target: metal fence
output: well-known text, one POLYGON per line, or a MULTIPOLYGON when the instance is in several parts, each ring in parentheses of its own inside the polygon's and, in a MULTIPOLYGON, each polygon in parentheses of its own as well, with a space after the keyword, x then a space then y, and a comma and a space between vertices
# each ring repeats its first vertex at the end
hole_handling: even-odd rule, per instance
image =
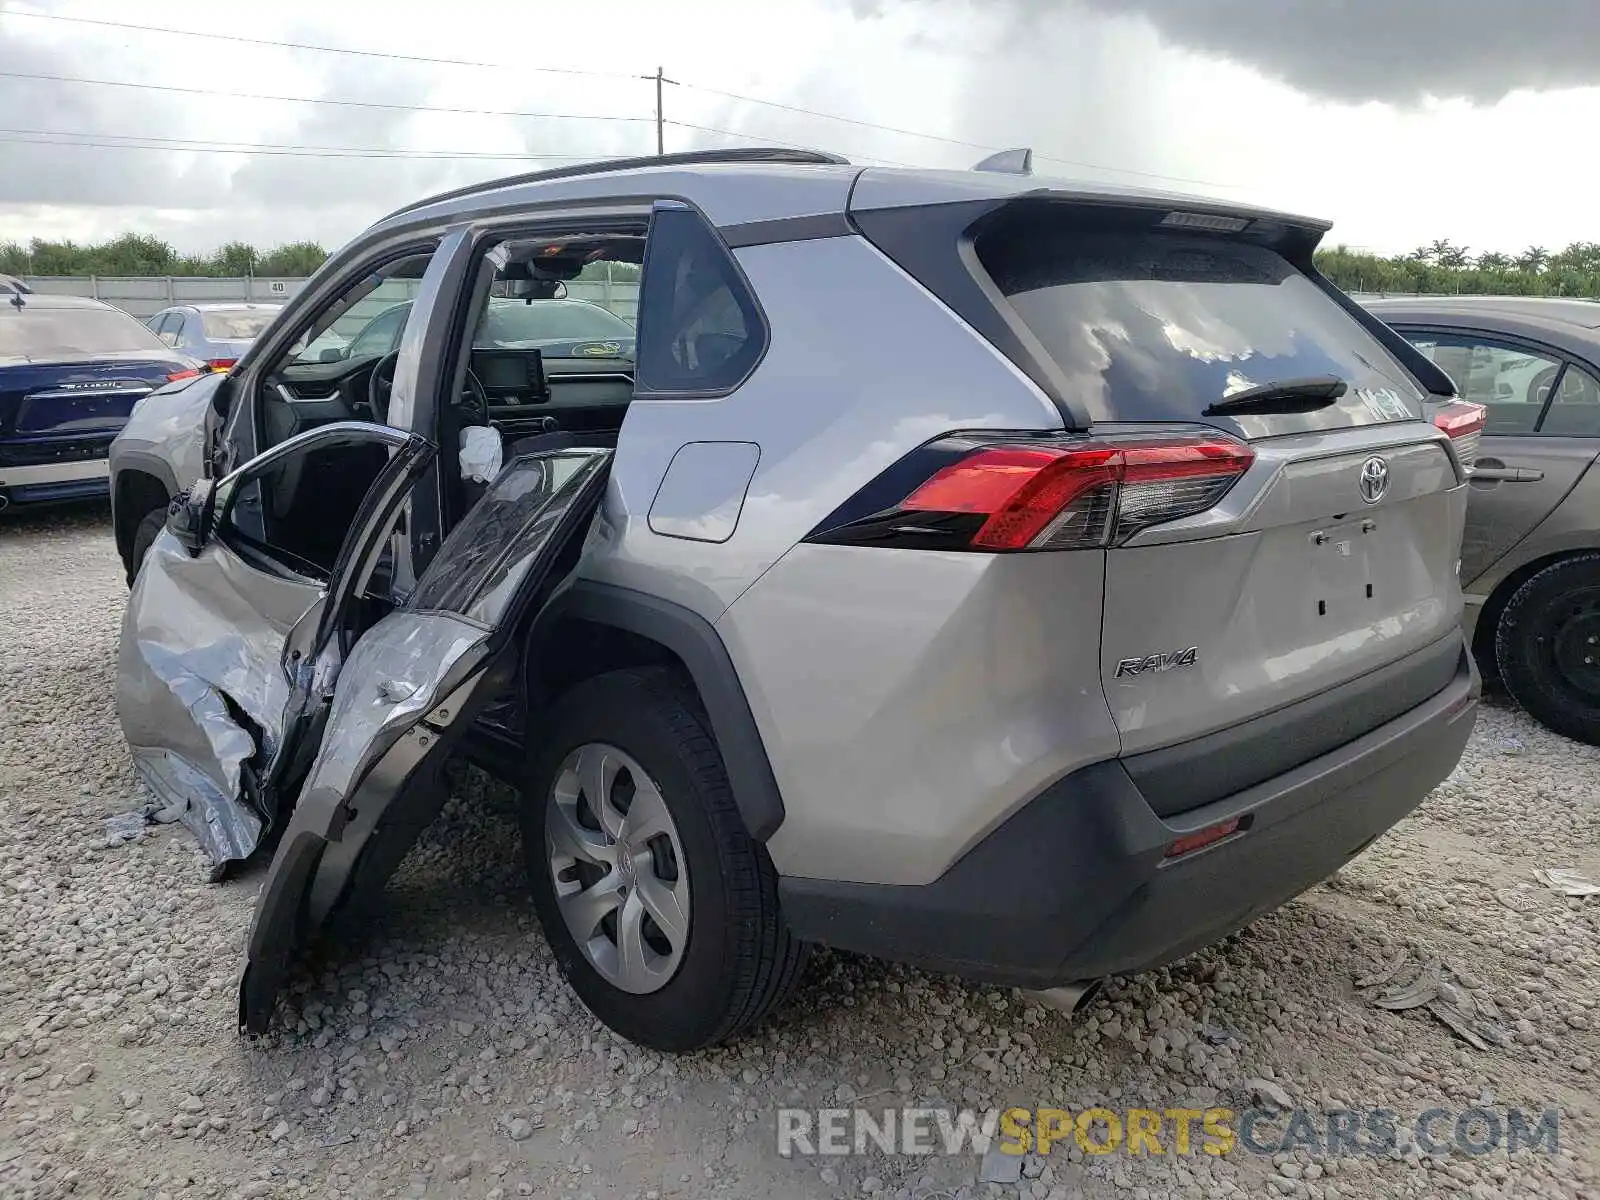
MULTIPOLYGON (((100 299, 143 320, 167 307, 182 304, 232 302, 284 302, 296 294, 307 282, 302 278, 231 277, 23 276, 23 281, 37 293, 80 296, 100 299)), ((634 280, 614 280, 608 271, 600 278, 573 281, 567 284, 567 297, 599 304, 632 323, 636 317, 638 285, 634 280)), ((352 332, 383 307, 414 294, 415 281, 392 280, 383 284, 342 319, 340 333, 352 332)))

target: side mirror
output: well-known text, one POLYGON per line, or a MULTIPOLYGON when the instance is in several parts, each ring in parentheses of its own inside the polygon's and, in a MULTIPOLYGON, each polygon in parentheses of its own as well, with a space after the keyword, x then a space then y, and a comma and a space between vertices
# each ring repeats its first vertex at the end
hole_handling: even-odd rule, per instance
POLYGON ((215 511, 215 487, 211 480, 201 479, 194 482, 186 493, 182 493, 170 504, 166 528, 192 557, 197 557, 206 544, 210 534, 215 511))
POLYGON ((344 356, 344 351, 337 347, 327 347, 319 352, 318 361, 322 363, 330 363, 342 360, 344 356))

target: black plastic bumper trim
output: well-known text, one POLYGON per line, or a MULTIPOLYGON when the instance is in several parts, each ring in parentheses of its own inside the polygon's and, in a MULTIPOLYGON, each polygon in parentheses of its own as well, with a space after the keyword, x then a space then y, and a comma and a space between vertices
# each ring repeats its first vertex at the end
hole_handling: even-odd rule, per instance
POLYGON ((1446 687, 1413 710, 1320 758, 1205 807, 1166 819, 1154 812, 1120 762, 1110 761, 1083 768, 1056 782, 991 833, 934 883, 914 887, 789 878, 780 880, 780 899, 791 930, 803 940, 1002 984, 1043 987, 1156 967, 1218 940, 1326 878, 1414 808, 1455 767, 1474 725, 1480 682, 1459 635, 1455 638, 1456 670, 1446 687), (1236 816, 1250 818, 1248 831, 1180 859, 1163 858, 1175 838, 1236 816))
POLYGON ((1453 629, 1450 635, 1432 645, 1342 685, 1217 732, 1179 744, 1122 758, 1123 766, 1157 815, 1170 816, 1208 804, 1253 786, 1340 747, 1406 713, 1447 687, 1458 669, 1461 635, 1453 629))

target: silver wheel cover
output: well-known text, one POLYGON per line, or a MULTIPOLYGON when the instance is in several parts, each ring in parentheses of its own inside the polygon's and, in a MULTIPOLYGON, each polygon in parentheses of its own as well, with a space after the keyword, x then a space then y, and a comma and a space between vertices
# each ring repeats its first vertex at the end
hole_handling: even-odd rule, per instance
POLYGON ((690 895, 685 860, 679 834, 657 785, 631 756, 611 745, 592 743, 575 748, 562 762, 547 798, 545 817, 546 856, 557 904, 572 938, 592 966, 608 983, 631 994, 649 994, 668 984, 681 962, 689 937, 690 895))

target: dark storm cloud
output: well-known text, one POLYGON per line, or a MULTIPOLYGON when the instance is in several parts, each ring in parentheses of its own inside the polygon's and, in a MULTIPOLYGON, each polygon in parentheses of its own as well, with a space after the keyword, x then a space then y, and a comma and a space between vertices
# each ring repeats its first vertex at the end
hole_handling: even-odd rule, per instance
MULTIPOLYGON (((999 0, 990 11, 1010 11, 1016 36, 1033 36, 1040 26, 1069 23, 1087 10, 1110 16, 1144 16, 1169 42, 1246 65, 1308 93, 1346 102, 1379 101, 1412 103, 1428 95, 1492 103, 1516 89, 1552 89, 1600 83, 1600 0, 1080 0, 1077 6, 1057 0, 999 0)), ((933 12, 945 6, 940 0, 847 0, 858 17, 876 14, 906 3, 923 5, 933 12)), ((1142 64, 1127 64, 1136 73, 1142 64)))

